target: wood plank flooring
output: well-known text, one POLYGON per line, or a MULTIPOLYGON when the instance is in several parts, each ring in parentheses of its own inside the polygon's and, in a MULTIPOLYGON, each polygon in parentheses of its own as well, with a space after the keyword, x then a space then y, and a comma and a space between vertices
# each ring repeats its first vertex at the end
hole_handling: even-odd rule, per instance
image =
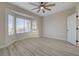
POLYGON ((9 46, 5 48, 1 48, 0 51, 0 56, 79 56, 79 47, 76 47, 65 41, 55 39, 45 38, 34 38, 30 39, 26 39, 18 41, 9 46))

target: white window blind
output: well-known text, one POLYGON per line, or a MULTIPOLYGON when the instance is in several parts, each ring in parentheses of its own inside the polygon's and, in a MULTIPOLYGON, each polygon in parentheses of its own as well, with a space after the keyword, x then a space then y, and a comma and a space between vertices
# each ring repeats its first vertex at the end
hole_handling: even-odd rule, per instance
POLYGON ((25 20, 25 19, 20 18, 16 18, 16 33, 24 33, 24 26, 25 22, 24 24, 25 20))
POLYGON ((31 32, 31 21, 27 19, 25 19, 25 32, 31 32))
POLYGON ((32 32, 37 32, 37 24, 36 20, 33 20, 32 23, 32 32))
POLYGON ((10 15, 9 13, 8 16, 8 35, 13 35, 14 33, 14 16, 10 15))

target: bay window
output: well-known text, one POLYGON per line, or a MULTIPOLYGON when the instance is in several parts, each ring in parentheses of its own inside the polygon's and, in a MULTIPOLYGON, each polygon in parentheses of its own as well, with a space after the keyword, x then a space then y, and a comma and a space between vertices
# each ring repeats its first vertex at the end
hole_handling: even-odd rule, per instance
POLYGON ((11 14, 8 14, 8 35, 11 36, 9 35, 14 35, 15 32, 15 35, 18 34, 30 32, 37 32, 37 24, 36 20, 33 20, 29 19, 22 15, 22 16, 18 14, 12 12, 11 14))

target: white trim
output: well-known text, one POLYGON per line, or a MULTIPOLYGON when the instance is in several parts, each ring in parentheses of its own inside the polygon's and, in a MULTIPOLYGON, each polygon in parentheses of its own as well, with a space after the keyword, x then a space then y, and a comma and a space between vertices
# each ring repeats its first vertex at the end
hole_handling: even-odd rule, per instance
POLYGON ((60 40, 65 40, 66 42, 66 38, 57 36, 55 35, 43 34, 43 37, 54 38, 60 40))
POLYGON ((10 9, 6 9, 12 12, 23 16, 28 18, 35 19, 35 17, 27 15, 23 13, 10 9))

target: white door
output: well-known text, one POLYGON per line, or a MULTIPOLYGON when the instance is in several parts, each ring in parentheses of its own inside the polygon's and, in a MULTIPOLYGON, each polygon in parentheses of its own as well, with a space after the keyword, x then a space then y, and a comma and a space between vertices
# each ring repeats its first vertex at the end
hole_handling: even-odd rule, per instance
POLYGON ((73 15, 68 16, 67 21, 67 41, 75 45, 76 45, 76 14, 71 14, 73 15))

